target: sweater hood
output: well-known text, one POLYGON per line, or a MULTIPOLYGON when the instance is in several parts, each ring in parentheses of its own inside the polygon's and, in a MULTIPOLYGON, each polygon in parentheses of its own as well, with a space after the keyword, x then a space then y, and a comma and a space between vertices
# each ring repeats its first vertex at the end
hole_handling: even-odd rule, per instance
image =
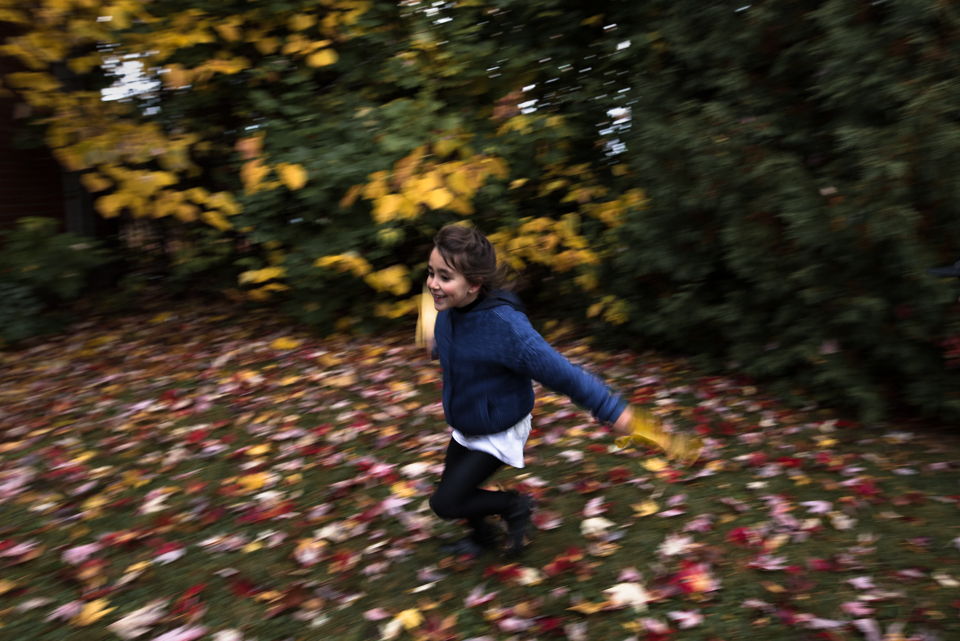
POLYGON ((517 294, 511 291, 501 290, 493 290, 484 297, 473 311, 477 311, 506 305, 522 313, 526 313, 526 309, 517 294))

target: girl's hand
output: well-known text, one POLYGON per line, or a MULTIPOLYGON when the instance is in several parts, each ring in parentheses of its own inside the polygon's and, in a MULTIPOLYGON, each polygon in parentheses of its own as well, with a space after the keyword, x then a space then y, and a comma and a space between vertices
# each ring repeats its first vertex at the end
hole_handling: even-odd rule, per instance
POLYGON ((613 429, 620 434, 625 435, 632 435, 632 426, 633 414, 630 406, 628 405, 623 411, 617 420, 613 425, 613 429))

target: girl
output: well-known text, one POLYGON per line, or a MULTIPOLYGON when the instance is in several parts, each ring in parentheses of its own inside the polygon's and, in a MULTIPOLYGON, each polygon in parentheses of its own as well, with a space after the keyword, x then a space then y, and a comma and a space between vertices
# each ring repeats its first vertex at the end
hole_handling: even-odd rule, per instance
POLYGON ((498 288, 503 283, 494 248, 485 236, 474 229, 453 225, 441 228, 429 258, 427 285, 438 313, 434 330, 435 348, 443 370, 442 398, 445 418, 453 429, 440 482, 429 503, 437 516, 446 519, 466 519, 472 529, 470 536, 441 548, 451 553, 476 555, 496 546, 495 530, 485 517, 498 514, 507 525, 507 554, 514 557, 521 553, 533 506, 531 497, 514 492, 490 491, 478 489, 502 464, 524 468, 523 449, 531 428, 531 411, 534 405, 533 379, 592 411, 596 419, 613 424, 615 430, 629 435, 632 414, 626 403, 603 384, 570 363, 549 346, 532 327, 516 295, 498 288))

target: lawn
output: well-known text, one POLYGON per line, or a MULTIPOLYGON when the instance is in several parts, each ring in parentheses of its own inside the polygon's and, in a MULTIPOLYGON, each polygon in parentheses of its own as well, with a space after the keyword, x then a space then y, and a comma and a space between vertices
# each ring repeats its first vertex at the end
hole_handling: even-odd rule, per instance
POLYGON ((661 355, 600 352, 583 340, 555 337, 558 349, 639 404, 652 408, 671 428, 700 436, 708 447, 692 468, 677 467, 653 450, 616 450, 611 433, 565 399, 540 389, 525 469, 502 469, 490 482, 535 494, 539 505, 531 546, 517 563, 493 553, 474 559, 443 556, 437 544, 461 536, 461 524, 436 520, 427 504, 448 438, 440 405, 440 368, 412 345, 412 334, 320 340, 269 315, 188 307, 88 320, 63 333, 0 353, 0 639, 279 641, 289 639, 531 640, 536 639, 811 639, 844 640, 960 639, 960 440, 954 432, 913 423, 866 427, 821 410, 798 411, 737 377, 703 376, 683 361, 661 355))

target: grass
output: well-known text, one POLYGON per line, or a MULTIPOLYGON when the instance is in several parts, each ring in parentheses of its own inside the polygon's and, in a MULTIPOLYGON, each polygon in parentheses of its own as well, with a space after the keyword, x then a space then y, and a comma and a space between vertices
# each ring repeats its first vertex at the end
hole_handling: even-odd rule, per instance
POLYGON ((821 411, 797 412, 757 387, 729 378, 703 376, 682 361, 660 355, 596 352, 584 341, 560 340, 557 347, 636 402, 650 406, 675 428, 702 436, 710 446, 694 468, 677 469, 655 451, 613 451, 611 434, 563 398, 540 390, 525 469, 502 469, 490 483, 536 494, 540 521, 526 554, 514 565, 495 553, 475 559, 443 558, 437 543, 461 535, 462 525, 433 518, 427 504, 446 446, 438 365, 425 359, 406 334, 321 341, 268 315, 184 308, 88 320, 64 334, 0 353, 0 639, 23 639, 344 639, 407 638, 444 639, 836 639, 887 638, 959 639, 958 439, 952 432, 910 425, 862 426, 821 411), (646 604, 623 607, 607 589, 629 583, 646 604), (161 601, 136 638, 127 616, 156 600, 161 601), (586 537, 583 522, 589 525, 606 526, 586 537))

